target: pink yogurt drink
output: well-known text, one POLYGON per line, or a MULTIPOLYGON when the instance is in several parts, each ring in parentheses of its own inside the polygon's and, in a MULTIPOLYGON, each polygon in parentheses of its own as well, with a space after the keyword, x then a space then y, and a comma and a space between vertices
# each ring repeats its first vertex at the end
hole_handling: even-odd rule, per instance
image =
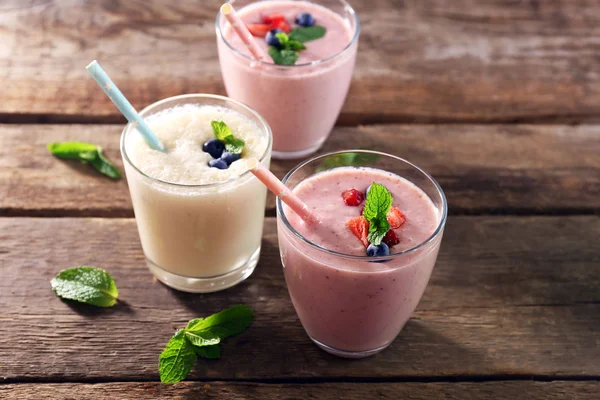
POLYGON ((401 159, 381 153, 355 151, 360 157, 339 157, 353 153, 345 152, 326 155, 308 161, 289 172, 284 181, 307 205, 320 220, 320 224, 308 224, 277 199, 279 245, 288 290, 299 318, 311 339, 322 349, 339 356, 357 358, 375 354, 389 345, 399 333, 417 306, 427 285, 436 260, 444 229, 447 211, 445 196, 435 180, 417 167, 401 159), (394 230, 384 241, 390 244, 389 255, 377 257, 367 256, 366 246, 349 226, 349 221, 361 216, 365 202, 346 204, 342 196, 343 191, 354 189, 363 194, 373 182, 385 186, 393 196, 392 210, 400 210, 403 218, 392 218, 392 211, 388 216, 394 230), (355 163, 361 157, 368 160, 368 166, 336 166, 355 163), (333 164, 327 159, 338 158, 334 168, 321 170, 333 164))
POLYGON ((348 91, 355 63, 359 32, 359 23, 353 9, 344 0, 298 1, 285 0, 265 1, 232 0, 231 3, 244 23, 269 29, 264 20, 274 14, 282 14, 289 29, 302 28, 295 21, 300 14, 309 13, 314 19, 314 26, 323 26, 327 31, 322 38, 303 43, 307 50, 300 51, 295 65, 276 65, 268 53, 268 45, 263 31, 252 29, 255 41, 264 50, 265 56, 261 61, 253 60, 248 49, 225 18, 219 13, 216 25, 218 49, 221 70, 228 96, 252 107, 265 117, 273 131, 273 157, 283 159, 304 157, 318 150, 329 135, 341 110, 348 91))

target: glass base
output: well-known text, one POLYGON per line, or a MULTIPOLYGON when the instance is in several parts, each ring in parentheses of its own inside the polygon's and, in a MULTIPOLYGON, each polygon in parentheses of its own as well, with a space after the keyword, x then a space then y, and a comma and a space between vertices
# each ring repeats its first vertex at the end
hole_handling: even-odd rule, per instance
POLYGON ((228 273, 216 276, 204 278, 196 278, 177 275, 166 271, 150 260, 146 257, 147 266, 155 277, 164 284, 174 289, 191 293, 211 293, 229 288, 241 282, 251 275, 257 265, 260 254, 261 247, 259 247, 246 262, 236 269, 228 273))
POLYGON ((320 348, 325 351, 336 356, 346 358, 355 358, 355 359, 368 357, 376 354, 388 347, 391 342, 381 347, 375 349, 362 351, 350 351, 340 350, 326 345, 320 342, 309 335, 310 339, 320 348))
POLYGON ((272 159, 287 160, 304 158, 316 152, 321 147, 324 142, 324 139, 316 145, 304 150, 289 152, 280 151, 272 150, 272 159))

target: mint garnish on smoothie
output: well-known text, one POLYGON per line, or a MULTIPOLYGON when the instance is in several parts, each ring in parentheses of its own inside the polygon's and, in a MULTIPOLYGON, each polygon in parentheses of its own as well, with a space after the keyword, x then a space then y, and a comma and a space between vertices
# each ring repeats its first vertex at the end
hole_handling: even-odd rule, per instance
POLYGON ((268 53, 276 65, 294 65, 299 57, 299 52, 306 49, 304 43, 322 38, 326 33, 326 27, 315 25, 315 19, 310 13, 304 12, 296 16, 294 23, 299 26, 292 29, 283 14, 275 13, 263 17, 263 24, 246 24, 247 29, 253 36, 264 37, 268 45, 268 53))

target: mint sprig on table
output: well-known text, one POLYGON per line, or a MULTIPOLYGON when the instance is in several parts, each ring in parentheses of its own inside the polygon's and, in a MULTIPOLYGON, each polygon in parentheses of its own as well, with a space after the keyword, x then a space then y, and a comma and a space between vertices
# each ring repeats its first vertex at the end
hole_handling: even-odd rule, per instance
POLYGON ((118 296, 118 290, 113 278, 104 270, 99 268, 87 266, 80 266, 67 269, 60 271, 55 278, 51 279, 51 285, 54 292, 60 297, 66 299, 73 300, 101 307, 111 307, 116 303, 118 296))
POLYGON ((110 162, 104 155, 101 147, 90 143, 78 142, 74 141, 72 142, 54 142, 47 145, 48 150, 55 156, 62 159, 77 159, 84 163, 89 163, 99 172, 113 179, 120 179, 121 175, 119 169, 110 162))
POLYGON ((197 357, 211 359, 220 359, 220 348, 219 343, 224 339, 242 332, 251 325, 254 316, 252 311, 247 305, 237 305, 205 318, 199 318, 189 321, 186 328, 178 330, 167 344, 165 350, 159 355, 159 372, 162 383, 175 383, 184 379, 192 368, 197 357))
POLYGON ((211 122, 211 126, 216 139, 224 143, 226 150, 232 154, 241 154, 245 145, 245 141, 242 139, 234 137, 232 132, 225 122, 213 120, 211 122))
POLYGON ((306 48, 303 43, 318 39, 324 36, 326 32, 325 28, 321 26, 312 26, 308 27, 299 27, 294 29, 288 34, 282 32, 275 35, 278 38, 280 45, 279 47, 273 46, 269 46, 268 53, 272 58, 274 63, 278 65, 294 65, 299 57, 299 51, 305 50, 306 48))
POLYGON ((363 213, 364 218, 369 222, 369 226, 368 241, 375 246, 379 246, 390 228, 390 225, 387 219, 387 215, 391 208, 393 199, 391 193, 382 184, 372 183, 368 192, 363 213))

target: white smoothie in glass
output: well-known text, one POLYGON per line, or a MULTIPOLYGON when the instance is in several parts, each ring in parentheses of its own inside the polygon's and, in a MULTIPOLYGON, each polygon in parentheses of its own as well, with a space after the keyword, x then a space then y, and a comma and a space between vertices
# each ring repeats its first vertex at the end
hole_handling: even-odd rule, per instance
POLYGON ((232 286, 251 274, 259 258, 266 199, 266 189, 248 170, 245 160, 256 157, 268 166, 270 161, 271 137, 270 129, 262 117, 246 106, 224 97, 208 95, 186 95, 163 100, 143 110, 141 114, 151 129, 168 149, 166 153, 151 149, 132 125, 128 124, 123 132, 121 149, 142 246, 149 268, 158 279, 176 289, 192 292, 211 292, 232 286), (239 160, 234 160, 225 170, 209 166, 213 156, 203 150, 203 145, 214 136, 211 121, 224 121, 235 137, 244 140, 245 144, 239 160))

